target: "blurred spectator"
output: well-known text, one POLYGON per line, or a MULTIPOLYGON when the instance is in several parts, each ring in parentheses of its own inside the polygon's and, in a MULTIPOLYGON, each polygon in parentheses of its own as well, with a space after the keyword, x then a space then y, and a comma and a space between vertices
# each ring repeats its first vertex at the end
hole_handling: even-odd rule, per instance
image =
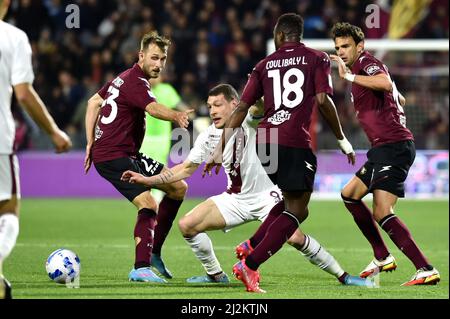
MULTIPOLYGON (((173 43, 168 54, 169 66, 166 70, 167 81, 175 87, 187 104, 195 108, 198 116, 208 116, 207 108, 201 101, 205 99, 208 90, 219 82, 227 82, 242 90, 252 66, 266 55, 266 42, 273 37, 272 31, 277 19, 282 13, 296 11, 304 17, 304 38, 328 38, 331 27, 335 22, 344 20, 363 26, 367 13, 364 8, 375 1, 363 0, 285 0, 281 2, 273 0, 232 0, 228 1, 208 0, 203 1, 187 0, 113 0, 109 1, 91 0, 15 0, 6 19, 28 33, 33 50, 33 63, 35 70, 35 87, 49 102, 50 110, 60 126, 69 128, 72 136, 79 136, 79 143, 75 140, 75 147, 83 147, 83 124, 76 119, 85 106, 85 99, 98 89, 99 85, 136 62, 140 36, 154 28, 171 39, 173 43), (65 10, 68 4, 77 4, 80 10, 80 29, 67 29, 65 21, 68 14, 65 10)), ((428 101, 427 92, 434 91, 439 97, 448 90, 448 74, 439 77, 399 76, 393 72, 398 87, 405 95, 414 90, 417 106, 406 112, 412 113, 413 131, 425 147, 448 147, 448 142, 431 143, 432 135, 448 133, 448 121, 425 130, 437 117, 427 111, 429 103, 438 103, 438 110, 448 108, 448 100, 428 101)), ((428 15, 407 37, 432 38, 448 38, 448 1, 435 0, 430 3, 428 15)), ((367 141, 356 124, 347 86, 339 85, 340 81, 334 81, 337 107, 346 131, 353 135, 356 142, 355 147, 365 148, 367 141)), ((424 62, 428 66, 448 61, 448 52, 419 55, 407 53, 388 55, 394 61, 385 61, 389 66, 416 67, 424 62)), ((28 122, 18 119, 21 134, 27 136, 32 130, 24 130, 28 122)), ((320 115, 317 130, 322 134, 328 134, 326 126, 322 128, 320 115)), ((335 148, 333 143, 318 143, 319 148, 335 148)), ((36 143, 24 143, 25 147, 37 147, 36 143)), ((445 112, 440 111, 441 117, 445 119, 445 112)))

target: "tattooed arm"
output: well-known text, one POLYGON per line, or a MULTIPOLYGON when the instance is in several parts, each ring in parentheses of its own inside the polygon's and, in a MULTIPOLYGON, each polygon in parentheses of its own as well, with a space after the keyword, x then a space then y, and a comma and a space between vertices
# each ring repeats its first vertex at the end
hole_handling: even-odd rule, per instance
POLYGON ((142 175, 136 172, 128 170, 123 173, 121 179, 123 181, 131 183, 136 183, 151 187, 158 185, 172 183, 183 179, 191 176, 199 166, 199 164, 186 160, 183 163, 178 165, 171 168, 164 168, 160 174, 154 176, 148 177, 142 175))

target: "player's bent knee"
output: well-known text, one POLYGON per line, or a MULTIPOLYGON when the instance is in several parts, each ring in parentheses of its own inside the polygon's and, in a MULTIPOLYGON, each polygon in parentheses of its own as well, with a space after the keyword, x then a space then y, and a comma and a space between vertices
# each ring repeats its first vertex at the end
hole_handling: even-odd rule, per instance
POLYGON ((192 225, 192 224, 188 217, 184 216, 186 217, 181 218, 178 223, 178 226, 183 237, 189 238, 194 237, 197 233, 192 225))

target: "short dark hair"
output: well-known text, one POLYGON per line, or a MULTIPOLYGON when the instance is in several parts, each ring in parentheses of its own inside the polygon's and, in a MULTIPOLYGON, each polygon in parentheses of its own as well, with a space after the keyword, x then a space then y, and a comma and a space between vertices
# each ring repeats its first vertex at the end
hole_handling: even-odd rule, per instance
POLYGON ((171 41, 167 38, 161 35, 160 35, 155 31, 151 31, 143 35, 141 41, 141 45, 140 50, 145 51, 151 43, 155 43, 162 51, 166 50, 171 43, 171 41))
POLYGON ((225 98, 228 102, 230 102, 234 99, 238 101, 239 101, 239 96, 235 88, 232 86, 228 84, 219 84, 211 89, 208 93, 208 96, 217 96, 221 94, 223 94, 225 98))
POLYGON ((360 27, 351 24, 347 22, 338 22, 333 26, 332 30, 333 40, 334 40, 338 37, 352 37, 354 40, 357 45, 360 41, 364 41, 365 36, 364 33, 360 27))
POLYGON ((276 32, 280 31, 284 33, 288 37, 298 37, 300 41, 303 37, 304 23, 303 19, 300 15, 293 13, 287 13, 282 15, 278 18, 276 28, 276 32))

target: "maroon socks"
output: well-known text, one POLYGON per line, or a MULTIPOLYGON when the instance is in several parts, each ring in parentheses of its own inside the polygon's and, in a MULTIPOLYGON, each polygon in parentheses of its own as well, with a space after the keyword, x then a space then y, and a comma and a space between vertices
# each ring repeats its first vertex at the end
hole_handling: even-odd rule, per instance
POLYGON ((284 200, 278 203, 273 207, 264 221, 260 226, 255 233, 249 240, 252 248, 256 247, 263 239, 266 234, 268 228, 275 220, 284 210, 285 206, 284 200))
POLYGON ((423 268, 428 266, 429 264, 426 258, 422 253, 416 244, 411 235, 407 227, 401 221, 396 215, 390 214, 385 217, 379 221, 379 225, 383 228, 390 237, 395 244, 413 263, 417 269, 423 268))
POLYGON ((359 228, 371 245, 373 249, 375 258, 379 260, 385 259, 389 254, 389 252, 382 238, 377 226, 375 219, 374 219, 370 210, 362 200, 356 200, 342 196, 342 198, 346 207, 351 213, 355 221, 359 228))
POLYGON ((268 227, 265 235, 262 241, 257 245, 253 251, 247 258, 245 262, 248 267, 253 270, 257 270, 259 266, 277 252, 292 235, 298 227, 299 223, 296 217, 291 212, 283 211, 268 227))
POLYGON ((160 255, 162 246, 172 226, 174 220, 183 201, 184 200, 176 200, 169 198, 166 194, 160 203, 158 212, 157 217, 157 223, 155 229, 154 241, 153 246, 153 253, 160 255))
POLYGON ((152 250, 153 243, 154 239, 154 230, 156 218, 156 213, 153 209, 144 208, 138 211, 137 220, 134 231, 135 245, 136 243, 135 252, 135 263, 134 265, 135 269, 146 267, 150 266, 150 261, 152 250))

